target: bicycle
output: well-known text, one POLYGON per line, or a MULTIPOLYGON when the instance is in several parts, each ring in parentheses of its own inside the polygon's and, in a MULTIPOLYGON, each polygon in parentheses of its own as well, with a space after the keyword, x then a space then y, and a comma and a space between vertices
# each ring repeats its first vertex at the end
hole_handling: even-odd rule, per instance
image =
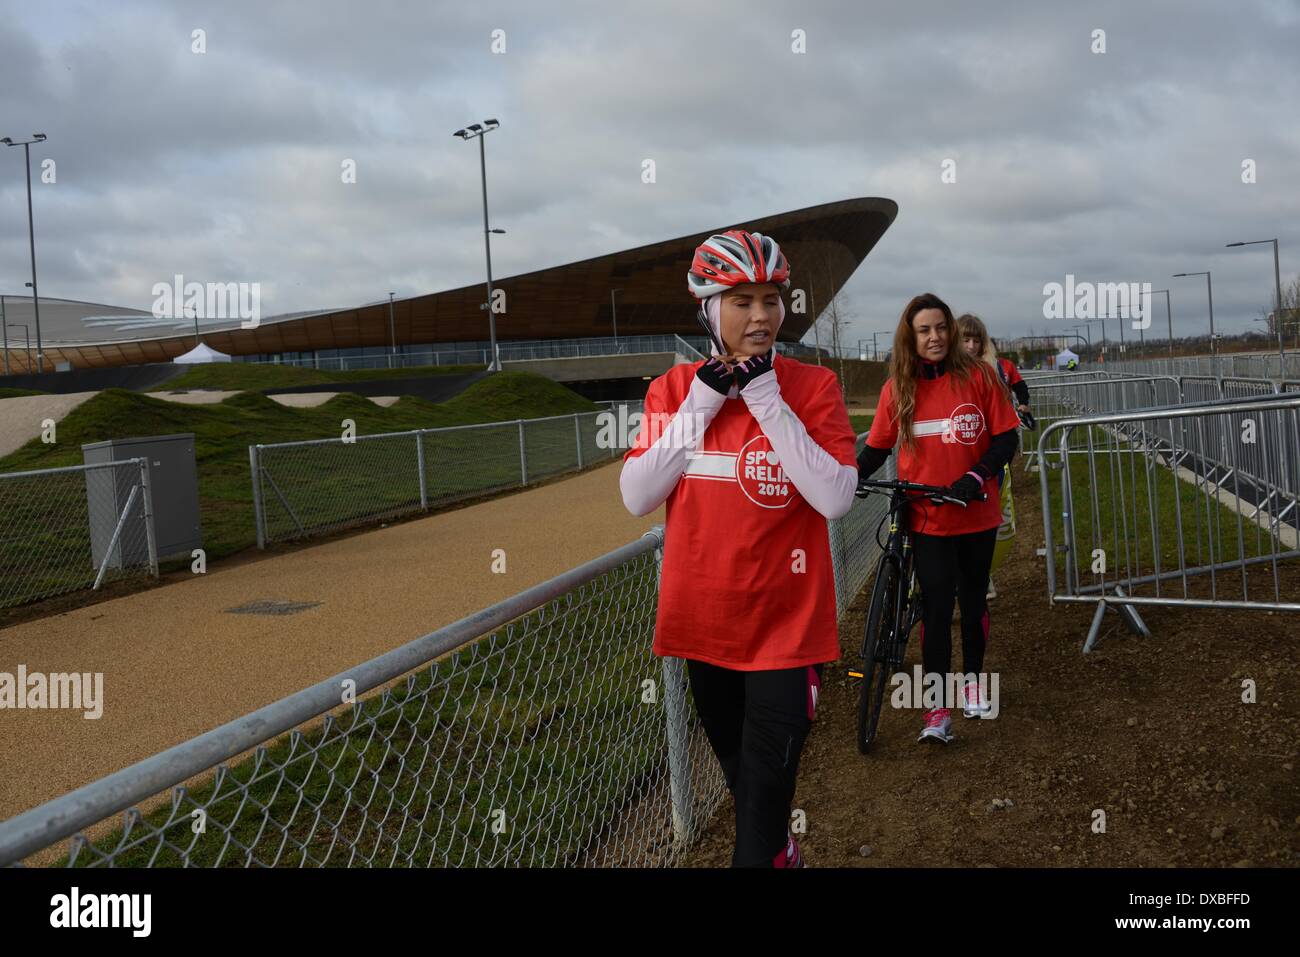
POLYGON ((885 686, 892 675, 901 669, 910 632, 922 618, 922 598, 915 572, 911 538, 899 517, 905 505, 918 499, 928 499, 936 504, 951 503, 965 507, 967 503, 951 495, 948 488, 900 481, 861 480, 856 493, 859 497, 886 491, 890 492, 889 531, 877 568, 861 651, 862 671, 849 671, 851 677, 863 679, 859 698, 857 732, 859 753, 867 755, 876 736, 885 686))

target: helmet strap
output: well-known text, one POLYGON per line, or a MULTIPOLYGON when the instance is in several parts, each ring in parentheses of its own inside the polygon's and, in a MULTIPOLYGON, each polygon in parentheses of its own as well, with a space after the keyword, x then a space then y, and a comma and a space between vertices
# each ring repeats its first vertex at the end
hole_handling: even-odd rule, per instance
POLYGON ((720 342, 718 336, 714 331, 705 311, 703 302, 699 302, 697 310, 697 318, 720 355, 727 355, 727 351, 720 342))

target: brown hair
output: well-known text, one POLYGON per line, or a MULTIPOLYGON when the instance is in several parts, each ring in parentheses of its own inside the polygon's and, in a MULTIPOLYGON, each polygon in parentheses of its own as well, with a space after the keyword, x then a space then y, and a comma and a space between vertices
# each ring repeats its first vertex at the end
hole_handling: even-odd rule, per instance
POLYGON ((948 333, 948 352, 945 360, 946 372, 965 384, 974 375, 991 376, 994 380, 998 378, 985 363, 966 354, 961 347, 958 324, 947 304, 933 293, 924 293, 911 299, 902 312, 895 334, 889 374, 894 400, 894 414, 903 446, 914 450, 913 416, 915 411, 916 385, 921 360, 916 351, 912 321, 919 312, 929 309, 937 309, 943 314, 948 333))

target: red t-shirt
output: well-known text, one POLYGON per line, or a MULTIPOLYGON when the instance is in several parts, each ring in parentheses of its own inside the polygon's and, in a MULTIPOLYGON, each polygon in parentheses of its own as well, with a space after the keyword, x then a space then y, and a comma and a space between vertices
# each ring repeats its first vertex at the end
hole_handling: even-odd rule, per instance
MULTIPOLYGON (((666 500, 665 540, 653 650, 656 655, 688 658, 742 671, 792 668, 832 661, 839 657, 835 594, 826 518, 804 500, 781 468, 772 446, 742 399, 727 399, 705 432, 697 452, 688 458, 686 471, 666 500)), ((842 465, 856 465, 855 438, 834 372, 777 354, 774 367, 783 400, 803 423, 812 439, 842 465)), ((645 399, 645 417, 636 444, 625 454, 625 461, 646 451, 651 414, 677 412, 702 362, 677 365, 651 383, 645 399)))
POLYGON ((1001 371, 1002 378, 1009 388, 1024 380, 1015 365, 1011 360, 1000 356, 997 360, 1001 371))
MULTIPOLYGON (((976 465, 991 443, 991 435, 1017 429, 1018 418, 990 370, 981 362, 967 383, 959 383, 950 371, 934 379, 917 378, 913 418, 916 449, 899 448, 898 472, 899 480, 948 487, 976 465)), ((971 533, 998 527, 1002 519, 996 480, 985 482, 986 501, 972 501, 964 508, 952 504, 936 505, 927 501, 917 502, 910 510, 912 531, 939 536, 971 533)), ((892 380, 885 382, 866 444, 879 449, 893 449, 898 439, 892 380)))

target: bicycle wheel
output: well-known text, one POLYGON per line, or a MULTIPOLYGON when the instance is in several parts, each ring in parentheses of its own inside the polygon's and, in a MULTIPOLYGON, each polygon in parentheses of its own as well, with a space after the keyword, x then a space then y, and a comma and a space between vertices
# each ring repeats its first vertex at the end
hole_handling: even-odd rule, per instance
POLYGON ((895 653, 894 648, 900 577, 896 560, 889 556, 883 556, 879 565, 868 614, 862 650, 863 674, 858 710, 858 747, 861 754, 867 754, 874 740, 882 706, 884 689, 893 670, 891 660, 895 653))

